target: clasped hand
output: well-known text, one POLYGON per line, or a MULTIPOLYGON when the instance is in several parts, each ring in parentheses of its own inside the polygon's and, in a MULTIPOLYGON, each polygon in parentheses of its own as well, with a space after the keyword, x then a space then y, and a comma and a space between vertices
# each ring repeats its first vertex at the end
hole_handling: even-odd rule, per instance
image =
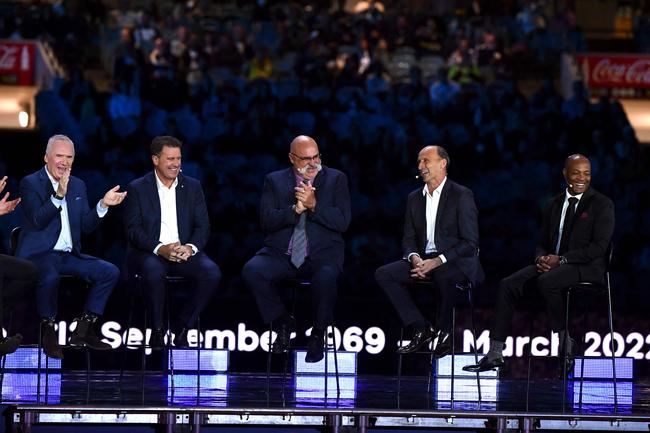
POLYGON ((186 262, 193 254, 193 249, 188 245, 181 245, 178 241, 173 243, 164 245, 159 248, 158 253, 157 254, 170 261, 179 263, 182 262, 186 262))
POLYGON ((310 185, 303 185, 295 187, 295 197, 297 201, 295 211, 300 214, 306 210, 310 210, 313 211, 316 205, 315 188, 310 185))
POLYGON ((560 257, 556 255, 545 255, 539 257, 536 262, 537 272, 540 273, 544 273, 549 271, 559 266, 559 261, 560 257))
POLYGON ((430 259, 423 259, 418 256, 413 255, 411 262, 412 266, 411 273, 411 277, 417 279, 426 279, 426 275, 433 270, 442 265, 442 260, 438 257, 430 259))

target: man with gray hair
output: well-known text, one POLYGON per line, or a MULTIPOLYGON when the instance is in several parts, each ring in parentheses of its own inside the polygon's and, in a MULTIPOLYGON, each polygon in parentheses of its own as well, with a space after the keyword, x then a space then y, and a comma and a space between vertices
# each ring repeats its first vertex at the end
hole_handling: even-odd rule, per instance
POLYGON ((21 231, 16 252, 16 256, 31 260, 39 269, 39 282, 37 288, 37 309, 41 319, 42 333, 41 342, 47 356, 62 359, 63 355, 54 327, 57 310, 57 297, 60 274, 74 275, 90 282, 90 290, 84 310, 69 341, 71 345, 87 346, 96 349, 110 349, 109 345, 100 341, 93 328, 99 316, 103 311, 108 298, 119 277, 119 270, 115 265, 94 257, 81 253, 81 233, 91 233, 99 224, 108 211, 108 207, 119 204, 124 200, 126 192, 119 192, 119 185, 111 188, 93 208, 89 207, 85 183, 70 174, 75 155, 74 143, 66 135, 54 135, 48 141, 44 158, 45 167, 23 178, 20 183, 21 207, 21 231))

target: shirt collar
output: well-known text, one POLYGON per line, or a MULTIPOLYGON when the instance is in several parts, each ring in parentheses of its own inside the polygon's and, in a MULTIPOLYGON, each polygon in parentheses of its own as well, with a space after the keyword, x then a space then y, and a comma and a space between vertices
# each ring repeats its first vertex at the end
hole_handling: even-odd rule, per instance
POLYGON ((569 198, 573 197, 579 200, 578 201, 578 202, 580 201, 584 193, 579 194, 577 195, 573 195, 569 194, 568 189, 568 187, 565 191, 565 201, 568 201, 569 198))
MULTIPOLYGON (((445 176, 445 177, 440 184, 433 192, 438 194, 441 195, 442 190, 446 182, 447 176, 445 176)), ((428 195, 428 186, 425 184, 422 191, 422 195, 424 196, 428 195)))
MULTIPOLYGON (((303 183, 304 178, 294 172, 295 179, 296 185, 301 185, 299 184, 303 183)), ((307 179, 308 183, 311 185, 313 179, 307 179)))
POLYGON ((176 178, 175 179, 170 188, 167 188, 162 182, 159 178, 155 170, 154 169, 154 173, 158 190, 163 189, 170 190, 168 189, 176 188, 176 187, 178 184, 178 177, 176 178))

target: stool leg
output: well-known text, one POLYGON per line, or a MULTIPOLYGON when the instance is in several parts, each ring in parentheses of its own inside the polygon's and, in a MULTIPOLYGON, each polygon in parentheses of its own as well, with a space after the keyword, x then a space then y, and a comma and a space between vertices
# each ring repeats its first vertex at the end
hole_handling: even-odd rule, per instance
POLYGON ((570 298, 571 290, 567 290, 566 299, 565 322, 565 330, 562 343, 560 342, 563 352, 562 369, 562 410, 563 414, 565 410, 566 390, 567 378, 566 369, 568 357, 567 359, 568 352, 566 346, 569 321, 570 302, 570 298))
MULTIPOLYGON (((579 404, 578 406, 580 411, 582 411, 583 394, 584 374, 584 356, 580 356, 580 374, 579 397, 579 404)), ((581 311, 583 319, 582 329, 583 329, 581 341, 581 346, 585 343, 585 333, 588 328, 587 317, 587 310, 585 309, 583 303, 583 307, 581 311)))
POLYGON ((169 294, 170 290, 169 285, 170 285, 169 281, 165 281, 165 286, 166 317, 167 327, 167 340, 165 344, 165 348, 164 352, 165 358, 165 364, 168 364, 168 372, 171 372, 171 398, 173 402, 175 391, 174 359, 173 353, 172 342, 171 324, 170 313, 170 301, 169 294))
POLYGON ((334 325, 332 325, 333 333, 333 340, 334 356, 335 370, 335 374, 337 393, 337 400, 340 396, 340 383, 338 363, 338 353, 336 337, 336 329, 334 325))
MULTIPOLYGON (((329 326, 326 326, 325 330, 324 343, 324 381, 325 379, 324 388, 324 397, 325 405, 327 405, 328 399, 328 379, 329 375, 328 356, 328 332, 329 326)), ((313 333, 313 328, 312 331, 313 333)))
POLYGON ((612 363, 612 370, 614 389, 614 402, 615 412, 617 411, 618 403, 617 385, 616 368, 616 358, 614 348, 614 334, 613 321, 612 302, 610 280, 609 271, 606 275, 608 312, 608 318, 610 334, 610 344, 612 363))
MULTIPOLYGON (((533 321, 534 323, 533 317, 530 317, 529 324, 529 331, 528 335, 529 339, 528 357, 527 361, 528 365, 527 371, 526 392, 526 410, 530 409, 529 408, 530 384, 531 376, 531 370, 532 350, 533 328, 533 321)), ((534 312, 531 311, 531 315, 534 316, 534 312)))
MULTIPOLYGON (((127 319, 126 334, 122 349, 122 357, 120 370, 119 389, 120 394, 122 393, 123 379, 125 367, 128 348, 130 333, 132 325, 133 313, 135 306, 135 296, 132 292, 131 296, 128 317, 127 319)), ((146 335, 146 325, 145 328, 145 334, 143 337, 143 346, 145 345, 146 335)))
MULTIPOLYGON (((398 371, 397 377, 398 381, 397 384, 398 398, 400 391, 401 387, 401 383, 402 361, 402 355, 400 352, 398 355, 398 371)), ((400 329, 400 342, 399 347, 402 347, 403 343, 403 335, 404 329, 402 326, 400 329)))
POLYGON ((43 354, 42 347, 42 323, 39 323, 38 342, 38 349, 37 372, 37 403, 40 403, 41 375, 41 366, 42 352, 43 354))
POLYGON ((272 323, 273 322, 269 323, 268 346, 267 358, 266 381, 266 385, 267 403, 270 396, 270 376, 272 357, 272 349, 271 351, 272 343, 272 339, 273 327, 272 323))
POLYGON ((429 367, 427 381, 427 386, 426 390, 427 394, 430 394, 432 386, 433 366, 434 358, 433 353, 432 351, 429 357, 429 367))
POLYGON ((200 315, 197 319, 197 377, 197 406, 199 403, 200 398, 201 380, 201 336, 200 315))
POLYGON ((89 404, 90 392, 90 352, 88 348, 88 347, 85 348, 86 366, 86 404, 89 404))
POLYGON ((143 317, 143 326, 144 334, 141 351, 142 351, 141 366, 141 390, 142 402, 144 405, 145 398, 145 394, 146 368, 146 348, 147 344, 146 340, 147 326, 147 310, 145 307, 143 317))
MULTIPOLYGON (((475 359, 475 363, 478 364, 478 351, 477 344, 475 319, 474 314, 473 291, 471 287, 467 290, 468 294, 468 299, 470 307, 470 317, 472 329, 472 333, 474 342, 473 346, 475 359)), ((482 393, 480 379, 480 375, 478 372, 476 373, 478 393, 479 403, 480 404, 482 400, 482 393)))
POLYGON ((456 312, 457 310, 455 306, 452 310, 452 322, 451 337, 452 341, 451 362, 451 402, 450 409, 453 410, 454 403, 455 381, 455 341, 456 319, 456 312))

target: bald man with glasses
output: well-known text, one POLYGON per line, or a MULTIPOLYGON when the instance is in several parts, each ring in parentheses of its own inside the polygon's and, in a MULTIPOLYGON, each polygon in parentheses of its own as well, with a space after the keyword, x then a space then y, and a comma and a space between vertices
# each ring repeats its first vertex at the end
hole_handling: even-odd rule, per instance
POLYGON ((347 177, 342 172, 322 165, 318 146, 313 138, 301 134, 292 141, 288 155, 291 167, 268 174, 265 179, 260 208, 261 226, 266 236, 263 248, 245 265, 242 273, 245 283, 252 292, 264 321, 271 324, 278 335, 270 350, 277 354, 289 350, 291 333, 296 330, 295 320, 286 309, 273 283, 290 278, 307 279, 311 284, 313 311, 313 327, 308 343, 306 362, 317 362, 324 358, 324 336, 326 328, 333 323, 333 311, 337 295, 337 280, 342 270, 344 258, 344 246, 343 233, 347 230, 351 217, 350 198, 347 177))

